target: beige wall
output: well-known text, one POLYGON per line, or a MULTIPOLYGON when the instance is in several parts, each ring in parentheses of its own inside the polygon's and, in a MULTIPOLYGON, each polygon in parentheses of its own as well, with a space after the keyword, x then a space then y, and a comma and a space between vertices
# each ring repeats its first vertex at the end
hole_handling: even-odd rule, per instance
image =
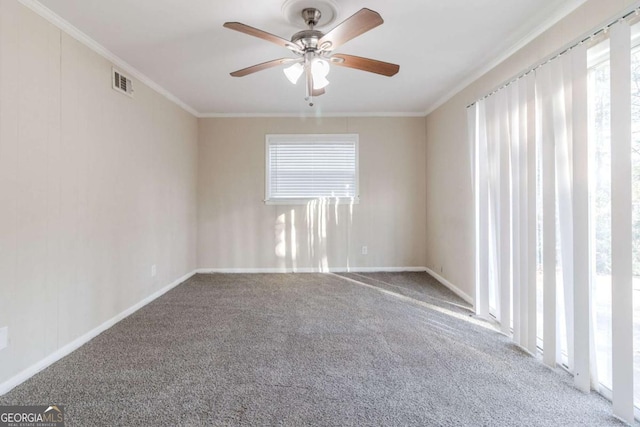
POLYGON ((314 119, 282 118, 219 118, 199 120, 198 187, 198 267, 203 268, 230 268, 317 269, 355 267, 408 267, 424 265, 425 220, 425 126, 423 118, 336 118, 314 119), (265 135, 281 133, 359 133, 360 187, 360 203, 356 205, 320 206, 314 205, 280 206, 264 204, 265 160, 265 135), (361 255, 364 244, 368 247, 368 255, 361 255))
POLYGON ((630 0, 592 0, 425 118, 226 118, 198 120, 138 81, 134 100, 114 92, 110 85, 110 63, 13 0, 0 0, 0 327, 9 326, 10 346, 0 352, 0 383, 43 358, 195 268, 250 269, 319 269, 409 267, 427 266, 473 296, 473 197, 465 106, 509 78, 634 2, 630 0), (290 206, 264 205, 264 137, 270 133, 358 133, 360 137, 360 203, 356 205, 304 205, 290 206), (149 268, 157 264, 158 274, 152 279, 149 268), (368 246, 368 255, 361 254, 361 246, 368 246))
POLYGON ((111 64, 14 0, 0 0, 0 327, 9 326, 10 347, 0 351, 0 383, 8 379, 195 268, 197 119, 142 84, 135 82, 135 100, 112 91, 110 82, 111 64), (151 264, 157 264, 157 278, 150 277, 151 264))
POLYGON ((635 2, 630 0, 589 0, 578 9, 495 68, 471 84, 442 106, 427 116, 427 218, 427 266, 437 271, 441 269, 444 277, 469 295, 474 295, 474 205, 470 159, 471 153, 466 134, 466 106, 485 95, 499 85, 601 24, 635 2))

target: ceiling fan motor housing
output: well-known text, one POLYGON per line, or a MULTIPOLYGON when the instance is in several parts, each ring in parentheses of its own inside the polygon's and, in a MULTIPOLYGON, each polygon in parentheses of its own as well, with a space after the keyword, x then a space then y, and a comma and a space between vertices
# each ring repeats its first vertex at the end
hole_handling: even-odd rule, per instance
POLYGON ((314 50, 318 49, 318 41, 325 35, 321 32, 316 30, 303 30, 293 35, 291 41, 300 45, 303 46, 305 51, 314 50))
POLYGON ((325 35, 322 32, 314 29, 315 26, 322 17, 321 11, 315 8, 306 8, 302 10, 301 15, 304 21, 309 27, 309 29, 300 31, 293 35, 291 41, 302 46, 305 52, 314 51, 318 50, 318 41, 325 35))

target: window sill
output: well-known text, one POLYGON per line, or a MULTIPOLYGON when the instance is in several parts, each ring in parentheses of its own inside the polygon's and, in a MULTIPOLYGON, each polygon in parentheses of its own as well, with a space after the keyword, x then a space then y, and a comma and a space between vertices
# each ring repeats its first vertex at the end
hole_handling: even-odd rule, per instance
POLYGON ((268 199, 263 201, 267 205, 328 205, 344 205, 359 204, 359 197, 352 198, 348 197, 337 197, 332 198, 307 198, 285 199, 268 199))

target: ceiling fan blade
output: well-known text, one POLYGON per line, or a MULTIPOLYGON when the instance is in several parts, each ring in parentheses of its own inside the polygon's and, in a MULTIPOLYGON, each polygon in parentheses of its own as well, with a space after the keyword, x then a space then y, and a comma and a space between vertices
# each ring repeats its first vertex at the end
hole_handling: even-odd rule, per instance
POLYGON ((302 59, 286 58, 283 58, 269 61, 249 67, 229 73, 234 77, 241 77, 260 71, 278 66, 284 64, 295 62, 300 62, 302 59))
POLYGON ((223 24, 223 26, 230 29, 265 40, 278 45, 289 49, 295 52, 302 53, 302 50, 300 46, 290 41, 275 35, 238 22, 227 22, 223 24))
POLYGON ((313 89, 311 93, 312 96, 315 97, 325 94, 325 89, 323 88, 319 88, 321 89, 313 89))
POLYGON ((390 77, 398 73, 400 66, 396 64, 350 55, 342 54, 336 54, 332 56, 332 59, 331 63, 340 66, 357 69, 390 77), (338 58, 337 62, 334 58, 338 58))
POLYGON ((363 8, 334 28, 326 34, 317 42, 321 50, 331 51, 343 44, 356 37, 380 25, 384 22, 381 16, 376 12, 366 8, 363 8))

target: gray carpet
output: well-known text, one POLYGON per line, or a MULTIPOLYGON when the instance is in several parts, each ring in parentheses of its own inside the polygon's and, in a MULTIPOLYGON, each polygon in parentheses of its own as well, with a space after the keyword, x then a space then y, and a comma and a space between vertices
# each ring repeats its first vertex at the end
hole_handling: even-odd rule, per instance
POLYGON ((69 426, 230 425, 314 425, 555 426, 592 426, 623 425, 611 416, 611 404, 596 394, 582 394, 571 386, 571 377, 562 370, 550 370, 509 343, 508 339, 472 317, 467 305, 425 273, 380 273, 361 275, 287 274, 257 275, 197 275, 139 311, 1 398, 0 404, 65 404, 69 426))

